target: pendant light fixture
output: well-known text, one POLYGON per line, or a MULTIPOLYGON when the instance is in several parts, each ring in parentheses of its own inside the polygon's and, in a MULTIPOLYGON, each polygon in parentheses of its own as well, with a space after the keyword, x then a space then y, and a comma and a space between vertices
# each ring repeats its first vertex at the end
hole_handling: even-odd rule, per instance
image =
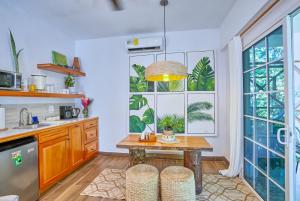
POLYGON ((173 81, 185 79, 187 76, 187 67, 182 64, 178 62, 172 61, 167 61, 166 56, 167 56, 166 49, 166 7, 168 4, 168 0, 161 0, 159 5, 163 6, 164 10, 164 61, 157 62, 152 64, 146 68, 145 75, 146 80, 151 81, 173 81))

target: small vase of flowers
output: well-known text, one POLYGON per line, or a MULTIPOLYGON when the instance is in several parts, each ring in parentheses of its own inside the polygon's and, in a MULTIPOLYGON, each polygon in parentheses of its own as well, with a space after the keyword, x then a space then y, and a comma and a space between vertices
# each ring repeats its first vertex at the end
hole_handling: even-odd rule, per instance
POLYGON ((89 116, 89 112, 88 107, 93 101, 94 100, 87 97, 83 97, 82 99, 81 97, 81 102, 84 108, 82 111, 84 118, 88 118, 89 116))

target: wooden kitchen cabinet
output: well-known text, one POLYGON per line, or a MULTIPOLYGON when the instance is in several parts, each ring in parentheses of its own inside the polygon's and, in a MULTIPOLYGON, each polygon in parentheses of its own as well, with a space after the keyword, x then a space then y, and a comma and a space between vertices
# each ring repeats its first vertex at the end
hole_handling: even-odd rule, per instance
POLYGON ((67 125, 61 126, 44 131, 38 132, 39 146, 39 168, 40 188, 40 192, 43 192, 73 171, 77 169, 81 165, 98 155, 98 119, 91 119, 78 122, 71 125, 67 125))
POLYGON ((53 184, 58 180, 68 173, 69 169, 69 137, 67 132, 64 137, 60 137, 56 139, 46 142, 39 144, 39 169, 40 185, 40 189, 42 190, 53 184))
POLYGON ((70 146, 70 162, 71 169, 75 168, 84 162, 84 152, 83 133, 83 128, 82 124, 79 124, 72 126, 69 128, 70 146))

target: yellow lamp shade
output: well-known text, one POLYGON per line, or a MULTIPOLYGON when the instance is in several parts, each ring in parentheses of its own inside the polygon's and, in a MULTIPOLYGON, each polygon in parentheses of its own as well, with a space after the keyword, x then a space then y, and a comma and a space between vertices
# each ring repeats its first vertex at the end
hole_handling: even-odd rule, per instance
POLYGON ((173 81, 185 79, 187 76, 187 67, 186 67, 182 64, 178 62, 170 61, 164 61, 160 62, 154 63, 147 67, 145 72, 145 76, 146 80, 151 81, 173 81))

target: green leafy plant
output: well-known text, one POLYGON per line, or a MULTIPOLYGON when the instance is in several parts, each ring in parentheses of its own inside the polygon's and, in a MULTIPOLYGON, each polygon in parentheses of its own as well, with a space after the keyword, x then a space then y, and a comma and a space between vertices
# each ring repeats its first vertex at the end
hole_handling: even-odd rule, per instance
POLYGON ((10 34, 10 41, 12 53, 13 58, 15 67, 15 70, 18 74, 20 72, 19 65, 19 59, 20 53, 24 50, 22 49, 21 49, 17 51, 17 50, 14 38, 11 30, 9 30, 10 34))
POLYGON ((136 76, 130 76, 130 92, 153 92, 154 90, 154 82, 148 82, 145 78, 145 67, 141 65, 135 64, 133 64, 132 67, 136 73, 137 74, 137 78, 136 76))
POLYGON ((69 75, 66 77, 65 78, 65 86, 68 87, 74 87, 75 83, 75 80, 73 76, 69 75))
POLYGON ((172 81, 168 82, 157 82, 157 91, 160 92, 170 92, 183 91, 184 89, 183 81, 172 81))
POLYGON ((145 107, 147 107, 142 116, 143 117, 135 116, 137 115, 132 115, 129 117, 130 131, 131 132, 136 133, 140 133, 144 131, 146 127, 146 126, 152 131, 151 127, 149 126, 152 124, 154 124, 154 110, 149 106, 147 98, 142 96, 143 95, 132 95, 130 98, 129 109, 132 110, 140 110, 145 107))
POLYGON ((207 102, 197 102, 190 104, 187 109, 187 114, 188 122, 191 123, 195 121, 214 121, 214 118, 209 114, 202 112, 204 110, 210 110, 213 106, 211 103, 207 102))
POLYGON ((188 78, 188 91, 214 91, 215 89, 215 75, 214 71, 211 66, 209 57, 203 57, 203 58, 199 60, 192 72, 192 74, 189 74, 187 80, 188 78))
POLYGON ((161 118, 158 118, 157 122, 158 132, 161 133, 164 131, 162 130, 173 130, 175 134, 176 133, 184 133, 185 127, 185 122, 184 117, 174 114, 172 115, 165 115, 161 118))

